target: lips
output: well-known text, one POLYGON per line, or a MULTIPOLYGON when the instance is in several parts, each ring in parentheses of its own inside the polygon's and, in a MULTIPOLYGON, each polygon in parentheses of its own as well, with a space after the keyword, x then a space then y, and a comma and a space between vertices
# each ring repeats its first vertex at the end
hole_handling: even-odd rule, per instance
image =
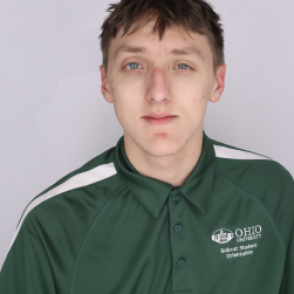
POLYGON ((153 116, 144 116, 143 119, 150 124, 155 125, 162 124, 166 124, 170 122, 176 118, 177 117, 172 115, 168 115, 162 116, 164 115, 159 116, 155 116, 151 115, 153 116))

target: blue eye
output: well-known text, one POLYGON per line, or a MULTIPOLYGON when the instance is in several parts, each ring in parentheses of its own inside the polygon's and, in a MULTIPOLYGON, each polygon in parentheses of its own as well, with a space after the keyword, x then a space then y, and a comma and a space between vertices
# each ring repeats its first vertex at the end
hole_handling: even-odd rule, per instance
POLYGON ((179 67, 180 65, 180 69, 185 69, 186 66, 187 67, 191 68, 187 65, 185 64, 178 64, 179 67), (182 66, 183 66, 185 67, 183 68, 182 66))
POLYGON ((139 64, 135 62, 132 62, 128 64, 127 63, 126 67, 130 65, 130 69, 137 69, 136 65, 140 65, 139 64))

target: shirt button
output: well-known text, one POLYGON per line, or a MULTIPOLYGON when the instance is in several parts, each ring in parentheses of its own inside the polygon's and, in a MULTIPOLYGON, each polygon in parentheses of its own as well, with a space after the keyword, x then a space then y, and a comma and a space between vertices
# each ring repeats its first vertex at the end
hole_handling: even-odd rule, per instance
POLYGON ((177 225, 174 227, 174 231, 177 233, 178 233, 182 232, 183 228, 181 225, 177 225))
POLYGON ((183 259, 179 259, 177 264, 179 267, 183 267, 185 264, 185 260, 183 259))
POLYGON ((176 195, 173 195, 172 199, 174 203, 178 203, 180 198, 179 194, 174 194, 176 195))

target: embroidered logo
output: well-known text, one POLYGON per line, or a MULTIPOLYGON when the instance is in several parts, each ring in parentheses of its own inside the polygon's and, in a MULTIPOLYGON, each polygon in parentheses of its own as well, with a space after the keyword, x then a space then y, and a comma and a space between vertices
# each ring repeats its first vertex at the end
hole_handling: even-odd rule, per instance
MULTIPOLYGON (((228 259, 239 257, 248 256, 252 255, 258 249, 258 244, 257 240, 262 238, 262 225, 254 225, 256 226, 235 229, 234 233, 230 230, 225 228, 221 228, 215 231, 212 235, 212 240, 217 243, 222 244, 229 243, 234 237, 237 243, 241 243, 240 245, 236 246, 235 242, 232 243, 234 247, 226 247, 220 248, 220 253, 228 259), (257 242, 248 244, 251 240, 257 242), (247 244, 244 244, 245 241, 247 244)), ((229 246, 228 244, 224 246, 229 246)))
POLYGON ((262 228, 259 224, 255 226, 249 227, 241 229, 242 228, 237 228, 234 233, 230 230, 225 228, 221 228, 215 231, 212 235, 212 240, 220 244, 224 244, 227 243, 235 237, 236 237, 236 241, 239 243, 241 242, 245 242, 254 240, 262 238, 261 237, 262 228))
POLYGON ((217 230, 212 234, 212 240, 220 244, 224 244, 227 243, 234 238, 234 233, 228 229, 224 228, 221 228, 217 230))

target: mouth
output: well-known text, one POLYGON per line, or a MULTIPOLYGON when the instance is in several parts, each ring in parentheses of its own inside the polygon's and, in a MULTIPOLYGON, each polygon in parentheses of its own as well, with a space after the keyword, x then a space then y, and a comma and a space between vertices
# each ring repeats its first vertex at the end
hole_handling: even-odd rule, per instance
POLYGON ((154 125, 159 125, 166 124, 174 120, 177 116, 173 115, 167 115, 155 116, 152 115, 148 116, 144 116, 143 119, 148 123, 154 125))

